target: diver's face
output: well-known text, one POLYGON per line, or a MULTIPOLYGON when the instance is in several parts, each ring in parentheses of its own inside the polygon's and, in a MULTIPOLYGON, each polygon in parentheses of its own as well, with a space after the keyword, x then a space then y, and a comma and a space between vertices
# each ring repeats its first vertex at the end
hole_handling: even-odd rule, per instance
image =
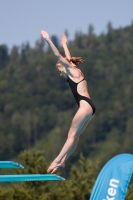
POLYGON ((58 70, 60 74, 60 76, 62 76, 66 78, 67 74, 66 75, 66 71, 64 67, 58 67, 58 70))

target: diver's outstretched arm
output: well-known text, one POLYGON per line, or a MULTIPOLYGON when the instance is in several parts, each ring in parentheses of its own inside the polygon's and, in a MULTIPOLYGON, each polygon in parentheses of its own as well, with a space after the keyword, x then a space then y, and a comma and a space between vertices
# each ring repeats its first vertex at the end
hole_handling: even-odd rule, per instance
POLYGON ((67 38, 65 34, 61 34, 60 36, 61 40, 61 43, 65 53, 67 59, 68 58, 70 61, 71 56, 67 46, 67 38))
POLYGON ((41 29, 41 34, 42 36, 47 42, 50 46, 54 54, 57 58, 63 65, 65 68, 69 68, 70 66, 69 62, 60 54, 58 50, 53 43, 50 38, 48 33, 46 31, 42 30, 41 29))

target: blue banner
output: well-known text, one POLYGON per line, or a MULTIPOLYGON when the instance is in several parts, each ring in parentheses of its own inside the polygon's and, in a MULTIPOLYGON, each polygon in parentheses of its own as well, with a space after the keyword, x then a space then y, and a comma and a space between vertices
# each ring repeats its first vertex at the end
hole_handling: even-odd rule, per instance
POLYGON ((103 168, 99 174, 96 181, 91 195, 90 200, 124 200, 129 183, 133 172, 133 155, 129 154, 121 154, 117 156, 116 156, 109 161, 103 168))

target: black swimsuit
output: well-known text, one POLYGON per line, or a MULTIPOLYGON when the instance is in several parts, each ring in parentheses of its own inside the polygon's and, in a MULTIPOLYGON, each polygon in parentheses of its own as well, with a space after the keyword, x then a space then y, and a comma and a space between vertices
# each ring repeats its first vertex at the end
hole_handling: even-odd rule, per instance
POLYGON ((79 107, 79 102, 82 100, 84 100, 91 106, 93 111, 92 116, 95 112, 95 107, 92 102, 90 98, 80 95, 77 90, 77 85, 84 80, 86 79, 82 79, 80 82, 76 83, 73 81, 68 77, 67 81, 69 84, 72 91, 74 97, 79 107))

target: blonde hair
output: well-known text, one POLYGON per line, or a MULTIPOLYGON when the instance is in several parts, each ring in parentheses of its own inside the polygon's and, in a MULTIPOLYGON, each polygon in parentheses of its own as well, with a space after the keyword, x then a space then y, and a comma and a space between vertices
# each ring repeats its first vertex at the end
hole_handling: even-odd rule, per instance
MULTIPOLYGON (((83 57, 71 57, 70 59, 66 58, 66 60, 70 63, 71 62, 76 65, 77 65, 84 62, 85 61, 81 58, 83 57)), ((56 64, 56 68, 59 69, 57 68, 63 67, 63 66, 59 60, 56 64)))

